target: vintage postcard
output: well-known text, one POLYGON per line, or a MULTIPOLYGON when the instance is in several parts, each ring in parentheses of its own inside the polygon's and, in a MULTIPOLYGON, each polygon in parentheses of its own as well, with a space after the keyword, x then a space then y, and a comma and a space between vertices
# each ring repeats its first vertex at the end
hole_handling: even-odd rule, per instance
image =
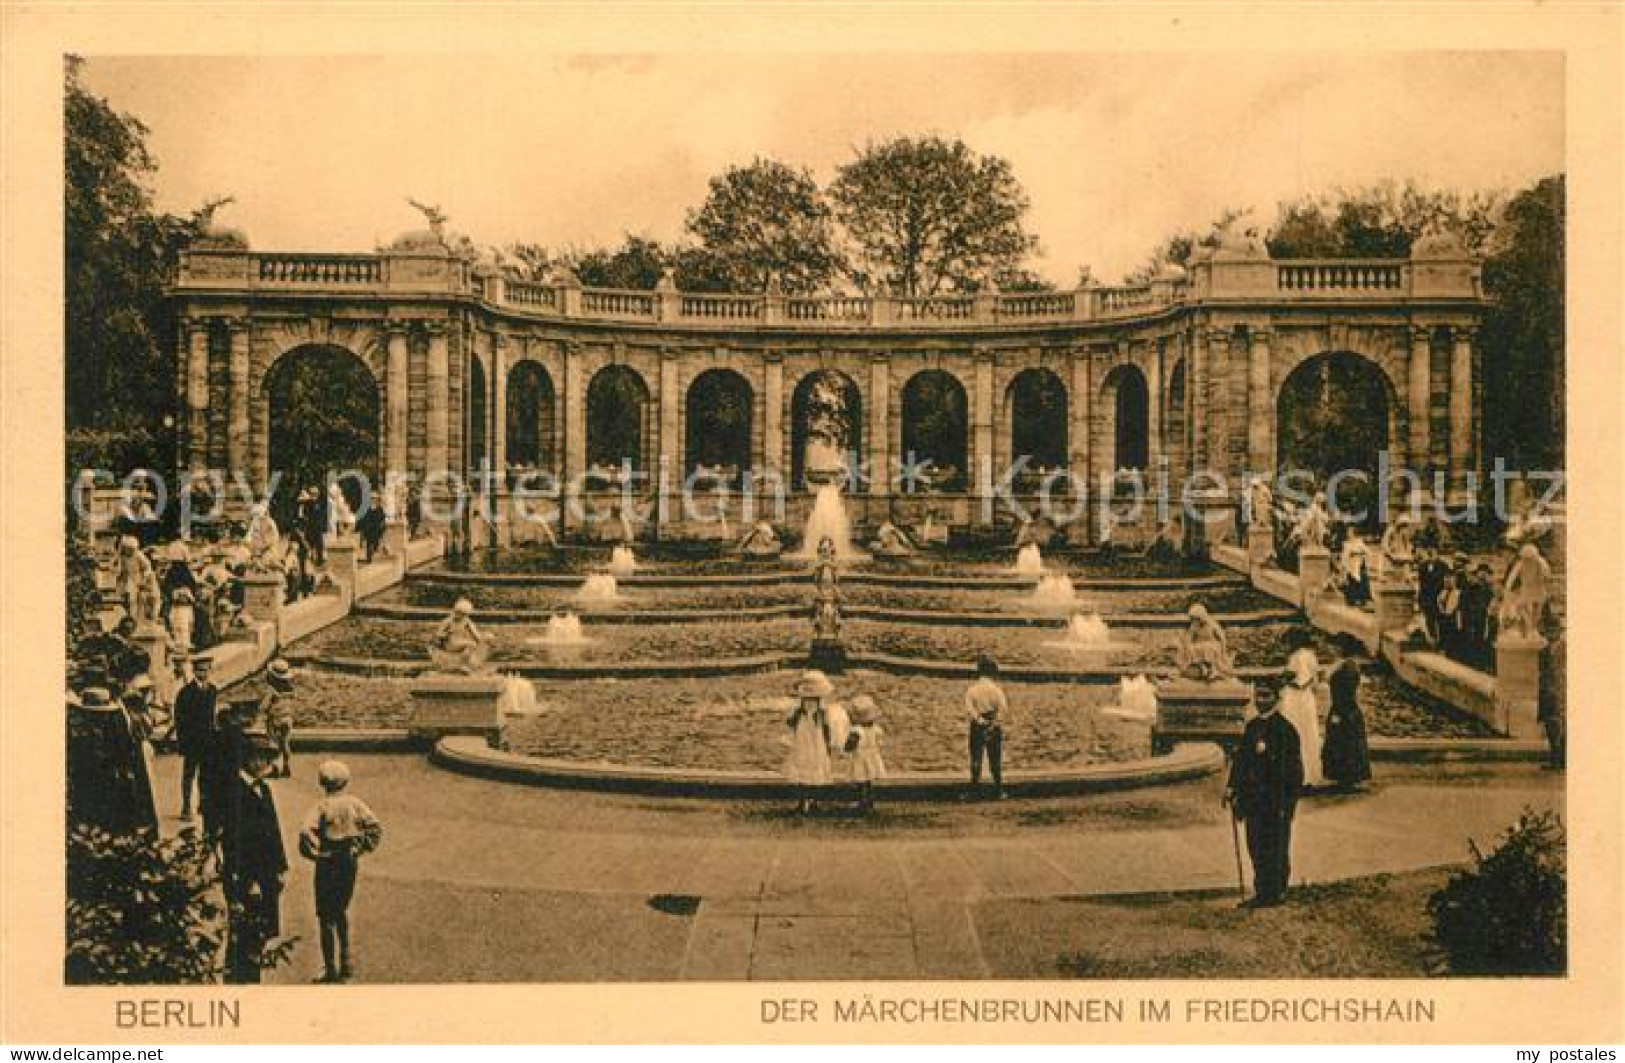
POLYGON ((1621 1032, 1619 533, 1620 7, 1387 8, 1382 15, 1227 6, 698 6, 408 7, 392 14, 8 5, 5 16, 4 1040, 133 1044, 480 1040, 1618 1042, 1621 1032))

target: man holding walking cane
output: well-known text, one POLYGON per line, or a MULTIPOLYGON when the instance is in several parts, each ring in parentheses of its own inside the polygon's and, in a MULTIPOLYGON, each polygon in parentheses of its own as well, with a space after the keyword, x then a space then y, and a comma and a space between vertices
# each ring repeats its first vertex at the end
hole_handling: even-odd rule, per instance
MULTIPOLYGON (((1304 775, 1299 737, 1294 727, 1276 711, 1277 690, 1265 687, 1257 692, 1258 714, 1246 724, 1235 753, 1224 798, 1234 817, 1245 825, 1248 852, 1253 868, 1254 896, 1241 904, 1248 908, 1272 907, 1283 903, 1290 875, 1290 851, 1292 822, 1304 775)), ((1283 685, 1293 681, 1290 672, 1280 680, 1283 685)))

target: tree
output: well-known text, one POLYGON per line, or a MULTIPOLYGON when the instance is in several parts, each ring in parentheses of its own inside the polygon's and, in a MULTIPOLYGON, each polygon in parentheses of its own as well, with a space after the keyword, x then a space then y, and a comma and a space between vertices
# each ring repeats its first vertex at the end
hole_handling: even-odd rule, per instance
POLYGON ((1564 458, 1565 340, 1565 178, 1558 175, 1546 178, 1511 199, 1483 270, 1485 291, 1492 304, 1479 336, 1484 392, 1485 455, 1505 457, 1514 468, 1560 468, 1564 458))
POLYGON ((1278 207, 1277 219, 1265 242, 1273 258, 1406 258, 1413 242, 1430 229, 1441 228, 1456 234, 1470 253, 1482 254, 1497 221, 1504 194, 1494 191, 1467 193, 1419 188, 1414 182, 1389 182, 1281 203, 1278 207))
POLYGON ((147 184, 157 166, 146 145, 147 129, 136 117, 115 111, 106 100, 88 93, 79 80, 84 60, 69 55, 65 72, 65 245, 65 412, 74 463, 106 464, 118 469, 141 465, 165 467, 174 459, 174 439, 164 420, 178 413, 173 357, 175 324, 162 287, 179 249, 197 233, 197 221, 155 212, 147 184))
POLYGON ((1017 269, 1038 246, 1022 225, 1030 203, 1009 162, 996 156, 977 156, 961 141, 932 136, 918 139, 902 138, 867 146, 853 161, 840 168, 830 190, 836 213, 857 253, 856 277, 872 288, 884 288, 903 297, 931 295, 943 290, 973 290, 983 287, 1002 270, 1017 269))
POLYGON ((1226 207, 1204 233, 1193 230, 1178 232, 1164 239, 1148 257, 1142 265, 1124 277, 1124 284, 1148 284, 1165 265, 1187 266, 1199 247, 1216 247, 1221 232, 1248 212, 1234 207, 1226 207))
POLYGON ((809 293, 825 286, 843 268, 829 206, 809 170, 795 169, 775 160, 758 158, 746 167, 732 167, 710 180, 706 202, 687 216, 687 227, 735 292, 760 292, 774 279, 786 293, 809 293))

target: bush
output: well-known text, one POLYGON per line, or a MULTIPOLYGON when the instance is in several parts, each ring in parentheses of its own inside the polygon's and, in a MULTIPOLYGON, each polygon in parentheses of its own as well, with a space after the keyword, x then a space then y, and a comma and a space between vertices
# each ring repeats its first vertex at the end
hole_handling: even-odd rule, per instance
POLYGON ((1555 813, 1537 813, 1527 807, 1496 850, 1486 857, 1470 842, 1474 866, 1459 872, 1428 901, 1436 940, 1445 951, 1452 973, 1466 975, 1561 975, 1566 969, 1566 849, 1562 823, 1555 813))
MULTIPOLYGON (((206 984, 218 981, 223 973, 223 949, 227 934, 227 913, 211 869, 211 848, 193 832, 164 839, 149 829, 119 836, 91 827, 78 827, 68 837, 65 981, 77 985, 151 985, 206 984)), ((271 968, 288 960, 296 938, 269 941, 259 960, 262 968, 271 968)))

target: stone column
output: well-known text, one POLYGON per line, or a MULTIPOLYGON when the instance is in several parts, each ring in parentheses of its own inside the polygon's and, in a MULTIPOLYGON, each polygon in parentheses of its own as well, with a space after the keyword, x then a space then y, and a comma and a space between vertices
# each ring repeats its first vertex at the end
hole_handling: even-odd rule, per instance
POLYGON ((1238 463, 1245 460, 1246 439, 1244 426, 1237 424, 1232 361, 1230 354, 1231 334, 1216 328, 1209 333, 1206 372, 1210 410, 1208 450, 1208 460, 1213 469, 1229 477, 1236 475, 1238 463))
POLYGON ((1466 474, 1472 470, 1474 461, 1473 432, 1472 329, 1458 328, 1452 332, 1453 343, 1450 376, 1449 406, 1450 426, 1449 448, 1452 485, 1464 490, 1466 486, 1466 474))
POLYGON ((1147 366, 1147 384, 1148 398, 1147 421, 1147 462, 1146 475, 1149 481, 1154 480, 1158 466, 1158 459, 1163 453, 1162 427, 1163 391, 1163 371, 1161 346, 1154 341, 1148 349, 1147 366))
POLYGON ((1089 349, 1085 346, 1073 348, 1071 352, 1069 409, 1071 417, 1069 465, 1074 488, 1082 492, 1079 502, 1080 514, 1068 534, 1072 541, 1082 544, 1089 540, 1088 506, 1092 503, 1094 486, 1091 468, 1093 387, 1089 349))
POLYGON ((1428 328, 1419 326, 1411 328, 1407 388, 1407 404, 1409 416, 1409 464, 1420 476, 1430 463, 1431 383, 1431 334, 1428 328))
POLYGON ((1275 421, 1271 391, 1272 369, 1271 335, 1267 329, 1251 330, 1248 354, 1247 427, 1248 449, 1248 465, 1251 471, 1261 474, 1266 474, 1275 467, 1274 425, 1275 421))
POLYGON ((388 327, 387 340, 386 387, 386 473, 404 474, 408 471, 409 409, 409 379, 408 335, 403 322, 391 322, 388 327))
POLYGON ((1208 427, 1209 397, 1207 393, 1209 374, 1208 364, 1209 350, 1207 334, 1200 327, 1194 330, 1187 387, 1191 406, 1191 430, 1188 447, 1191 456, 1192 472, 1209 466, 1208 427))
POLYGON ((669 348, 661 348, 658 383, 659 422, 658 433, 658 458, 654 474, 660 477, 658 501, 658 524, 663 525, 672 520, 680 520, 683 514, 673 511, 673 502, 681 506, 681 486, 687 475, 686 454, 679 450, 681 417, 683 410, 677 353, 669 348))
POLYGON ((249 474, 249 450, 251 433, 249 383, 251 328, 248 319, 236 318, 229 321, 228 405, 227 464, 229 472, 249 474))
POLYGON ((889 355, 881 353, 870 355, 870 392, 868 406, 868 418, 867 443, 870 479, 868 489, 869 493, 878 497, 889 497, 892 473, 889 450, 890 438, 889 418, 890 406, 889 355))
POLYGON ((203 472, 208 466, 208 430, 207 415, 209 399, 208 374, 209 364, 209 330, 206 321, 192 318, 185 330, 188 344, 186 391, 188 410, 188 424, 187 431, 190 469, 203 472))
POLYGON ((994 388, 994 355, 990 351, 979 349, 974 352, 974 385, 971 400, 972 458, 972 481, 981 500, 981 510, 976 523, 992 524, 995 516, 991 493, 992 485, 999 480, 999 471, 993 468, 994 418, 995 403, 994 388))
POLYGON ((429 473, 441 473, 448 468, 450 435, 449 352, 447 326, 443 323, 432 323, 429 327, 427 359, 427 395, 426 466, 429 473))
POLYGON ((760 460, 760 471, 776 470, 787 480, 790 471, 784 463, 784 372, 782 351, 769 351, 764 355, 763 414, 762 454, 760 460))
POLYGON ((494 334, 491 338, 491 355, 492 397, 490 418, 491 422, 491 444, 487 449, 498 485, 506 485, 505 473, 507 462, 506 446, 507 408, 507 353, 508 341, 501 334, 494 334))
POLYGON ((563 445, 562 465, 564 484, 560 496, 563 507, 560 517, 561 528, 579 523, 574 511, 579 505, 581 479, 586 467, 585 384, 583 377, 582 353, 579 344, 571 342, 562 345, 563 385, 559 398, 563 405, 563 445))

